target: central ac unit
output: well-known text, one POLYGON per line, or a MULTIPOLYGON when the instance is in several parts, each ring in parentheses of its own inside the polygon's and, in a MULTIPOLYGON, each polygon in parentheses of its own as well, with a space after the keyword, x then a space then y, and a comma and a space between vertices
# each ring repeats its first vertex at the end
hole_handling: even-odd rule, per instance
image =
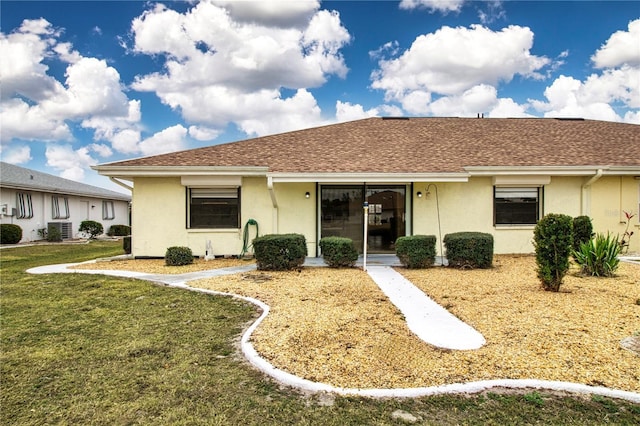
POLYGON ((73 231, 72 224, 71 222, 49 222, 48 224, 48 228, 53 227, 57 228, 57 229, 60 233, 62 238, 65 239, 71 239, 73 235, 73 231))

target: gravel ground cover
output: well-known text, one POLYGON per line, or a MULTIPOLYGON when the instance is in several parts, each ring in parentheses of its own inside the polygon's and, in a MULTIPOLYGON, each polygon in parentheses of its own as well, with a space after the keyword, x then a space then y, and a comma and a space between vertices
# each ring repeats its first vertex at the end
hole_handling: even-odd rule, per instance
MULTIPOLYGON (((396 269, 436 301, 483 334, 488 342, 482 349, 471 351, 454 351, 435 348, 416 338, 408 329, 402 315, 388 300, 366 273, 358 269, 305 268, 292 272, 252 272, 191 282, 191 286, 212 289, 256 298, 270 305, 271 312, 250 338, 256 350, 276 367, 307 379, 347 388, 399 388, 429 386, 492 379, 533 379, 566 381, 640 392, 640 354, 620 346, 621 339, 637 339, 640 334, 640 266, 622 262, 615 278, 581 277, 574 268, 566 277, 559 293, 544 292, 535 275, 535 259, 531 256, 495 256, 493 268, 486 270, 460 270, 438 267, 422 270, 396 269)), ((248 264, 246 260, 234 259, 196 260, 192 266, 168 267, 161 258, 91 263, 77 266, 84 269, 118 269, 153 273, 174 274, 248 264)))
POLYGON ((416 338, 408 329, 401 314, 363 271, 356 269, 307 268, 292 272, 253 272, 191 282, 192 286, 233 293, 256 298, 270 305, 271 312, 250 338, 256 350, 276 367, 307 379, 347 388, 397 388, 431 386, 491 379, 534 379, 567 381, 640 393, 640 355, 619 346, 621 340, 640 332, 640 266, 622 263, 615 278, 580 277, 573 271, 566 277, 560 293, 543 292, 535 274, 535 259, 531 256, 496 256, 493 269, 484 270, 460 270, 438 267, 425 270, 397 269, 435 300, 482 333, 488 341, 480 350, 456 351, 437 349, 416 338))
POLYGON ((246 265, 254 262, 253 260, 249 260, 233 258, 217 258, 212 260, 194 259, 194 264, 179 266, 165 266, 165 259, 140 259, 112 260, 106 259, 92 263, 86 263, 75 266, 71 269, 104 270, 121 270, 157 274, 180 274, 199 271, 246 265))

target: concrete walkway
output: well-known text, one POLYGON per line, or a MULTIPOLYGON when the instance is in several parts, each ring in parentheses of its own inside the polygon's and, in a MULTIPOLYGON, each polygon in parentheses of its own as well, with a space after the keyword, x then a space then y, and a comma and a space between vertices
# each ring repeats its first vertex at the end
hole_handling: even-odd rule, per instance
POLYGON ((391 301, 403 314, 410 330, 422 340, 428 343, 441 348, 459 350, 471 350, 481 348, 486 342, 483 336, 470 326, 457 318, 444 308, 431 299, 394 269, 387 266, 368 266, 367 271, 370 276, 391 301))

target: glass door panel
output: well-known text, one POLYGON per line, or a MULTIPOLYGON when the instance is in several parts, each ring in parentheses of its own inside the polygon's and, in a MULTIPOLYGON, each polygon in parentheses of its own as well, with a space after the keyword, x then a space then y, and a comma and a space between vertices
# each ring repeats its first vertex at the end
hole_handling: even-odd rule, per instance
POLYGON ((366 186, 366 198, 369 204, 368 237, 368 252, 373 253, 395 253, 395 242, 398 237, 406 235, 405 201, 406 191, 406 186, 366 186))
POLYGON ((361 184, 357 186, 322 186, 321 191, 321 237, 336 236, 344 237, 352 239, 356 248, 362 253, 363 241, 363 201, 364 188, 361 184))

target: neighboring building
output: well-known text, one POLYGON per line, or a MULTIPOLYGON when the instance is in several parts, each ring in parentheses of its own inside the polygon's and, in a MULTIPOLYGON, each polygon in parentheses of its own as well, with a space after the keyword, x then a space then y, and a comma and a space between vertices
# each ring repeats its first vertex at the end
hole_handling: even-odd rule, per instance
POLYGON ((49 224, 56 224, 65 239, 78 237, 80 223, 85 220, 93 220, 102 224, 106 233, 112 224, 129 225, 129 208, 131 197, 117 192, 65 179, 48 174, 1 162, 0 167, 0 223, 11 223, 21 226, 23 233, 22 243, 43 239, 41 230, 48 228, 49 224))
POLYGON ((363 202, 369 202, 368 253, 394 252, 394 240, 401 235, 430 234, 440 237, 456 231, 482 231, 494 235, 496 253, 533 253, 533 229, 538 219, 548 213, 591 216, 596 232, 624 233, 625 211, 634 213, 630 251, 640 252, 638 211, 640 203, 640 125, 576 119, 372 118, 173 153, 101 165, 94 168, 104 175, 133 182, 133 255, 138 256, 163 256, 168 246, 181 245, 191 247, 195 255, 204 255, 207 241, 211 241, 214 255, 240 254, 245 224, 251 219, 258 221, 260 233, 304 233, 312 256, 319 255, 318 239, 332 235, 349 236, 362 251, 363 237, 363 202))

